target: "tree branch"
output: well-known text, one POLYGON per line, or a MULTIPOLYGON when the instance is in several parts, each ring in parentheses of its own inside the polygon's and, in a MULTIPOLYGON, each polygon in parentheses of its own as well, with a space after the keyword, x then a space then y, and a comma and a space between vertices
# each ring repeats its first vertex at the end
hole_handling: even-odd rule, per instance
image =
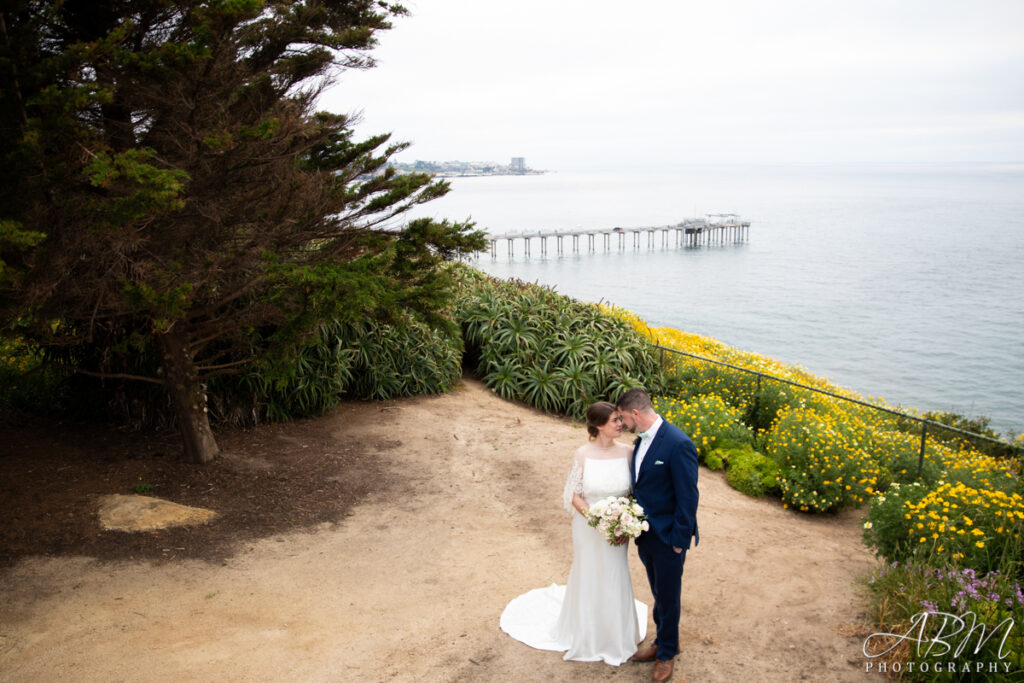
POLYGON ((216 365, 200 366, 198 365, 194 368, 198 371, 205 371, 238 366, 250 363, 251 359, 240 360, 216 365))
POLYGON ((263 281, 263 278, 255 278, 240 287, 234 292, 218 299, 217 302, 199 309, 192 309, 186 317, 187 321, 213 314, 217 310, 221 308, 225 305, 237 299, 251 291, 263 281))
POLYGON ((107 379, 129 379, 148 382, 164 386, 164 381, 149 377, 125 373, 104 373, 85 370, 78 368, 69 368, 69 370, 79 374, 107 379))
MULTIPOLYGON (((21 86, 19 80, 19 74, 17 66, 17 60, 11 58, 8 62, 12 81, 12 94, 18 111, 19 121, 25 129, 28 125, 28 119, 21 91, 21 86)), ((0 33, 3 37, 5 45, 13 55, 14 51, 11 46, 6 24, 6 20, 4 14, 0 12, 0 33)))

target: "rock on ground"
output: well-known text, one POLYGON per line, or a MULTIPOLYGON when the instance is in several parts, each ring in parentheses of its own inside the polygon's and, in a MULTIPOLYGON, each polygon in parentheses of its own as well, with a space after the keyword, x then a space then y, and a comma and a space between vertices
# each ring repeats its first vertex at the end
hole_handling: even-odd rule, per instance
POLYGON ((178 526, 187 526, 207 523, 216 517, 217 513, 211 510, 181 505, 166 500, 140 495, 127 495, 114 494, 101 496, 97 513, 102 528, 106 530, 133 532, 149 531, 178 526))

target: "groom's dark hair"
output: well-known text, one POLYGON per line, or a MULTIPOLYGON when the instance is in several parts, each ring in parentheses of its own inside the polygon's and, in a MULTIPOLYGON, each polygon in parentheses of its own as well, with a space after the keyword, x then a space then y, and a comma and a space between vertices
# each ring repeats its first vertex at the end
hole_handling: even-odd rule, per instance
POLYGON ((627 412, 635 409, 640 411, 653 410, 651 399, 647 392, 639 388, 634 388, 628 390, 621 395, 617 403, 617 408, 627 412))

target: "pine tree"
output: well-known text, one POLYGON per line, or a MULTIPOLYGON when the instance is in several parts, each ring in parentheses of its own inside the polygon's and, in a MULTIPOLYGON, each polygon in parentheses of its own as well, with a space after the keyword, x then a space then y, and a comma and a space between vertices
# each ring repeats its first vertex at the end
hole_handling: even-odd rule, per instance
POLYGON ((369 50, 402 6, 367 0, 13 0, 0 13, 0 323, 47 348, 77 349, 68 359, 78 373, 159 383, 170 393, 188 459, 205 463, 219 452, 206 415, 204 383, 217 374, 238 372, 259 353, 285 353, 324 318, 356 320, 406 308, 436 323, 448 284, 439 262, 482 248, 482 236, 468 224, 420 220, 400 225, 402 212, 446 193, 449 187, 423 174, 398 175, 387 166, 388 158, 405 147, 383 135, 356 141, 349 116, 316 111, 317 96, 341 70, 372 67, 369 50), (159 367, 126 367, 125 356, 154 354, 159 367), (253 348, 253 331, 270 329, 271 348, 253 348))

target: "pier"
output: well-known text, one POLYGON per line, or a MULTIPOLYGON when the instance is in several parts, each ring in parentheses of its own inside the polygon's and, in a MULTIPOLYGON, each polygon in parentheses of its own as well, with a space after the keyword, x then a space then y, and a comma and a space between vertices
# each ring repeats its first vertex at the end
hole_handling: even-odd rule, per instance
POLYGON ((531 256, 531 245, 534 240, 539 241, 540 255, 548 255, 548 240, 553 239, 557 255, 563 254, 570 244, 573 253, 581 252, 581 241, 588 252, 595 252, 599 245, 605 252, 615 248, 623 250, 629 245, 638 250, 644 241, 647 248, 654 249, 660 240, 661 247, 690 247, 719 245, 746 241, 749 233, 750 222, 742 220, 737 214, 709 214, 707 218, 686 219, 675 225, 624 228, 560 230, 512 233, 488 236, 492 258, 496 257, 499 249, 499 242, 505 241, 509 258, 514 256, 516 240, 522 240, 526 257, 531 256))

